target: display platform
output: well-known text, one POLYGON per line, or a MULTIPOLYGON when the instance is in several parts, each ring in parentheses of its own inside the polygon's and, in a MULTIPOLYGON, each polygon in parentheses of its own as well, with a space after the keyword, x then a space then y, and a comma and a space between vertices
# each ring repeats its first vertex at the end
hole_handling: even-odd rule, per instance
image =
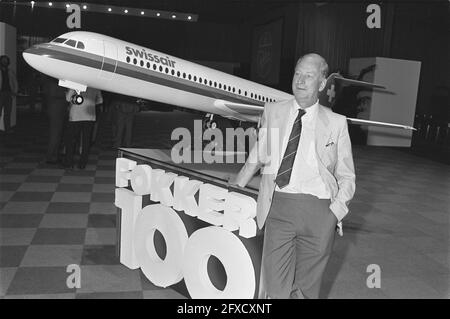
MULTIPOLYGON (((237 174, 243 163, 230 163, 232 154, 223 154, 222 163, 174 163, 171 158, 171 150, 120 148, 116 162, 116 183, 115 204, 118 208, 117 219, 117 253, 120 257, 120 262, 131 269, 140 269, 143 273, 155 286, 170 287, 189 298, 257 298, 260 293, 260 274, 263 238, 262 232, 258 232, 255 219, 259 177, 254 178, 246 188, 230 187, 227 182, 230 175, 237 174)), ((192 159, 205 154, 193 152, 192 159)))

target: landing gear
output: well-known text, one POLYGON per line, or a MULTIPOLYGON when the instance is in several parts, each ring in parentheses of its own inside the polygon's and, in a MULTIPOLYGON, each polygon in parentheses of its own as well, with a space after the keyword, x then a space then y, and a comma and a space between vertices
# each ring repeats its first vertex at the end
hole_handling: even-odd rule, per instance
POLYGON ((74 94, 71 99, 72 103, 76 105, 80 105, 84 102, 84 98, 79 94, 74 94))
POLYGON ((217 127, 217 122, 213 120, 214 114, 208 113, 203 120, 203 128, 204 130, 211 129, 216 129, 217 127))

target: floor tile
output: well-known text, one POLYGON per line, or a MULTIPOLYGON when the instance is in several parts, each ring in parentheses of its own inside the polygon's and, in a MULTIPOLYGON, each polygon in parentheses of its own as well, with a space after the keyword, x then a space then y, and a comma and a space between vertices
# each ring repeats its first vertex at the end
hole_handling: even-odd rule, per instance
POLYGON ((84 265, 116 265, 120 264, 119 256, 116 256, 116 245, 85 245, 84 247, 82 259, 81 264, 84 265))
POLYGON ((76 295, 75 293, 62 293, 58 294, 39 294, 19 295, 9 295, 4 298, 6 299, 56 299, 75 299, 76 295))
POLYGON ((41 228, 84 228, 87 226, 88 218, 88 214, 51 214, 49 213, 44 215, 39 226, 41 228))
POLYGON ((89 214, 88 219, 88 227, 107 228, 115 228, 116 226, 116 217, 115 215, 105 214, 89 214))
POLYGON ((66 283, 67 279, 70 274, 66 272, 66 267, 19 267, 7 291, 7 295, 34 295, 51 294, 70 293, 74 293, 74 289, 68 288, 66 283))
POLYGON ((28 179, 26 175, 0 175, 0 181, 4 182, 15 183, 20 183, 28 179))
POLYGON ((21 183, 16 183, 4 182, 0 180, 0 191, 14 191, 18 190, 18 189, 21 185, 21 183))
POLYGON ((31 242, 36 232, 36 228, 0 228, 0 245, 14 246, 29 245, 31 242))
POLYGON ((116 215, 117 213, 117 208, 112 201, 112 203, 96 203, 94 202, 90 204, 89 213, 90 214, 107 214, 116 215))
POLYGON ((88 214, 90 205, 89 203, 82 203, 70 202, 72 203, 66 202, 68 203, 62 202, 52 202, 54 203, 49 203, 46 213, 55 214, 88 214))
POLYGON ((58 187, 56 191, 59 192, 92 192, 93 186, 94 185, 84 184, 69 184, 65 183, 63 184, 59 184, 58 187))
POLYGON ((16 272, 17 268, 16 267, 12 267, 10 268, 0 268, 0 296, 5 296, 5 295, 10 284, 16 272))
POLYGON ((2 214, 44 214, 48 206, 48 202, 8 202, 3 208, 0 212, 2 214))
POLYGON ((406 299, 425 299, 444 298, 445 296, 441 294, 437 291, 421 281, 411 276, 404 277, 389 278, 381 281, 381 289, 383 293, 387 295, 388 298, 399 299, 397 298, 406 299))
POLYGON ((49 202, 53 195, 53 192, 15 192, 15 194, 11 197, 10 201, 17 202, 23 202, 38 201, 49 202))
POLYGON ((86 203, 90 203, 92 194, 89 192, 54 192, 52 199, 51 197, 51 202, 69 202, 86 203))
POLYGON ((92 193, 92 202, 99 202, 114 203, 115 194, 113 193, 92 193))
POLYGON ((65 174, 65 170, 64 169, 50 168, 44 168, 46 169, 41 168, 37 168, 31 173, 32 175, 51 176, 62 176, 65 174))
POLYGON ((115 245, 117 236, 115 228, 87 228, 86 233, 86 235, 84 243, 87 245, 115 245))
POLYGON ((142 291, 131 291, 129 292, 112 292, 90 293, 77 293, 76 298, 77 299, 142 299, 143 295, 142 291))
POLYGON ((143 293, 144 299, 189 299, 185 296, 184 296, 172 289, 166 288, 168 289, 156 290, 152 290, 144 291, 143 293))
POLYGON ((22 267, 26 267, 59 266, 67 266, 71 264, 80 264, 83 251, 83 245, 30 245, 27 250, 24 256, 20 265, 22 267))
POLYGON ((0 228, 27 228, 38 227, 39 224, 44 214, 0 214, 0 228))
POLYGON ((60 176, 46 176, 34 175, 30 175, 26 178, 26 182, 43 183, 59 183, 62 177, 60 176))
POLYGON ((90 176, 63 176, 60 181, 61 183, 80 184, 93 184, 94 182, 94 177, 90 176))
POLYGON ((0 202, 6 202, 10 200, 12 196, 16 193, 13 191, 0 191, 0 202))
POLYGON ((32 242, 33 245, 79 245, 84 243, 84 239, 86 234, 86 229, 82 228, 74 229, 52 228, 42 228, 37 230, 32 242))
POLYGON ((93 191, 96 193, 114 193, 115 191, 115 185, 113 184, 95 184, 93 187, 93 191))
POLYGON ((27 249, 27 246, 0 246, 0 267, 18 267, 27 249))
POLYGON ((88 265, 84 266, 81 266, 81 288, 77 289, 77 293, 96 292, 117 292, 142 291, 138 270, 131 270, 122 265, 111 266, 105 265, 101 265, 95 266, 88 265))
POLYGON ((22 183, 22 184, 18 190, 20 192, 53 192, 56 190, 57 184, 55 183, 22 183))

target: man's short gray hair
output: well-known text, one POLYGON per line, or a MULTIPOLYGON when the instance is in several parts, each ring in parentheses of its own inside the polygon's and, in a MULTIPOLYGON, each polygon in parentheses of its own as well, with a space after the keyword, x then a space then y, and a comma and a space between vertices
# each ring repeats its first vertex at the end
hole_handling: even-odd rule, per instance
POLYGON ((303 59, 308 58, 313 58, 318 59, 318 60, 320 64, 320 72, 323 77, 323 78, 327 78, 328 74, 328 65, 326 61, 323 57, 318 54, 314 53, 309 53, 300 57, 297 62, 296 67, 303 59))

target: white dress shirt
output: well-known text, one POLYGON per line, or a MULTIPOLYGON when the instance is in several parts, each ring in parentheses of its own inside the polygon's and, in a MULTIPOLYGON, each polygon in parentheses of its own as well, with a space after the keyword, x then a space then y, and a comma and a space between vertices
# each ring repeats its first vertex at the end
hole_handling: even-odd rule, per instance
MULTIPOLYGON (((305 109, 306 114, 301 117, 302 127, 299 144, 295 158, 289 184, 280 190, 277 184, 275 190, 279 192, 311 194, 321 199, 330 199, 331 197, 328 190, 319 173, 315 147, 315 126, 318 109, 318 100, 315 104, 305 109)), ((290 113, 289 119, 286 124, 291 130, 287 131, 283 139, 282 151, 281 153, 280 164, 286 150, 293 124, 297 116, 300 107, 294 98, 290 113)))
MULTIPOLYGON (((80 94, 84 99, 82 104, 77 105, 70 103, 69 116, 69 121, 73 122, 76 121, 96 121, 96 105, 103 103, 101 91, 91 88, 86 88, 88 89, 80 94)), ((73 94, 75 94, 75 91, 70 89, 66 94, 66 99, 69 103, 73 94)))

